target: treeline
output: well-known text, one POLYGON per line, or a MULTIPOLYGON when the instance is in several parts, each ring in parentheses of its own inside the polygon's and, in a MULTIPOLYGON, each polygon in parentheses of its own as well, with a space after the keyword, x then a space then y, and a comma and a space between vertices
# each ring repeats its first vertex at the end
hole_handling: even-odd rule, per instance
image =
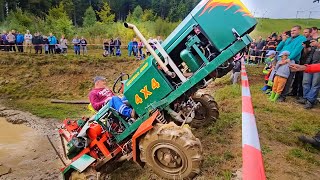
MULTIPOLYGON (((187 13, 191 11, 200 0, 0 0, 0 21, 4 21, 11 11, 16 11, 19 9, 30 13, 37 17, 42 18, 46 18, 51 8, 56 7, 61 3, 63 4, 66 12, 69 17, 72 21, 74 25, 79 26, 83 25, 83 17, 87 9, 91 6, 95 12, 99 12, 103 7, 105 3, 108 3, 111 13, 114 13, 115 17, 114 21, 125 20, 129 13, 133 11, 138 5, 144 10, 148 10, 155 15, 160 17, 163 19, 167 19, 172 22, 175 22, 179 20, 184 18, 187 13)), ((96 17, 100 20, 98 16, 96 17)))
POLYGON ((0 0, 0 14, 1 30, 9 31, 13 29, 17 31, 24 32, 29 29, 32 32, 40 32, 44 34, 52 32, 58 36, 63 34, 70 38, 76 34, 86 36, 90 39, 94 39, 102 37, 109 38, 118 36, 127 39, 134 37, 133 32, 125 31, 123 27, 122 22, 126 21, 136 23, 146 36, 153 37, 157 35, 166 36, 175 28, 179 21, 183 19, 198 3, 201 0, 0 0))

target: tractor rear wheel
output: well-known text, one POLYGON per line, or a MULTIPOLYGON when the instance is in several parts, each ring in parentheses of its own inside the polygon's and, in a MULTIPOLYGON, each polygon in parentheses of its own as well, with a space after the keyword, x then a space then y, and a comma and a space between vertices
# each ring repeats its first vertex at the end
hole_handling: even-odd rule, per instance
POLYGON ((199 139, 194 136, 188 126, 180 127, 172 122, 168 124, 156 124, 140 141, 139 145, 140 153, 140 157, 141 161, 146 163, 155 173, 161 177, 168 179, 191 179, 197 175, 200 171, 200 166, 202 162, 202 147, 199 139))
POLYGON ((69 176, 69 180, 98 180, 97 173, 93 168, 90 167, 88 168, 84 171, 81 173, 76 170, 75 170, 72 172, 70 178, 69 176))
POLYGON ((212 96, 208 94, 201 94, 203 95, 196 94, 196 95, 191 98, 197 103, 198 102, 200 103, 200 107, 198 107, 195 111, 195 118, 192 120, 191 125, 193 127, 198 128, 206 126, 213 122, 215 122, 219 117, 219 112, 218 105, 212 96))

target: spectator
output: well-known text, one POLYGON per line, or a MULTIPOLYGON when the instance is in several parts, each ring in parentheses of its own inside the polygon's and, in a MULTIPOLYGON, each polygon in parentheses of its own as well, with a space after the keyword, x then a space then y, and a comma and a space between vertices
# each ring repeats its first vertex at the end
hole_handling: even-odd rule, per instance
POLYGON ((32 45, 32 35, 31 35, 29 30, 27 30, 27 32, 24 37, 26 48, 26 52, 30 51, 28 52, 31 53, 32 45))
POLYGON ((23 34, 18 32, 17 36, 16 41, 18 52, 23 52, 23 47, 24 39, 24 35, 23 34))
POLYGON ((10 30, 9 33, 6 38, 8 42, 9 46, 9 50, 7 51, 13 51, 13 47, 15 44, 15 37, 10 30))
POLYGON ((266 55, 267 59, 266 57, 265 63, 268 65, 270 65, 271 62, 275 60, 276 52, 277 51, 272 50, 268 51, 268 53, 266 55))
POLYGON ((60 46, 62 50, 62 54, 67 54, 67 53, 68 45, 67 47, 68 42, 66 38, 65 39, 65 35, 62 35, 61 39, 60 40, 60 46))
POLYGON ((237 84, 238 80, 240 76, 241 66, 241 59, 242 57, 240 53, 239 53, 234 57, 233 66, 233 71, 231 75, 231 78, 230 78, 233 84, 233 85, 237 84))
POLYGON ((132 53, 133 47, 133 41, 130 41, 128 44, 128 48, 127 46, 128 50, 128 55, 130 58, 132 53))
POLYGON ((290 64, 294 64, 296 62, 293 60, 291 60, 287 57, 289 57, 290 53, 289 51, 282 51, 279 56, 280 58, 281 56, 281 60, 278 61, 275 68, 276 70, 275 74, 274 81, 271 94, 269 99, 273 102, 277 101, 277 100, 280 96, 286 84, 286 82, 288 78, 290 75, 290 70, 289 66, 290 64))
POLYGON ((132 47, 133 55, 137 57, 138 55, 138 43, 135 37, 132 42, 132 47))
POLYGON ((40 33, 36 32, 38 33, 35 33, 33 38, 32 40, 33 46, 34 44, 35 54, 42 54, 42 47, 41 45, 43 41, 40 35, 40 33))
MULTIPOLYGON (((293 26, 293 28, 291 30, 291 38, 290 36, 289 39, 287 34, 284 34, 282 37, 283 41, 278 45, 277 49, 280 53, 284 51, 289 51, 290 53, 289 58, 290 60, 294 60, 296 64, 300 64, 299 63, 301 56, 301 52, 303 49, 302 43, 307 40, 306 39, 304 36, 300 35, 301 27, 301 26, 296 25, 298 26, 293 26)), ((286 84, 283 91, 282 92, 281 97, 277 100, 281 102, 285 101, 286 97, 289 93, 295 74, 295 72, 291 72, 288 78, 287 79, 286 84)))
POLYGON ((8 41, 7 40, 7 32, 5 31, 3 31, 2 40, 3 38, 4 51, 8 51, 9 49, 8 45, 9 45, 8 41))
MULTIPOLYGON (((299 103, 304 104, 304 108, 307 109, 311 109, 314 105, 316 102, 320 88, 320 73, 304 73, 303 76, 303 99, 298 100, 299 103)), ((320 62, 320 44, 317 40, 313 39, 310 44, 312 49, 307 59, 305 64, 311 65, 312 64, 319 64, 320 62)))
POLYGON ((15 37, 14 45, 12 47, 13 51, 16 52, 16 44, 17 34, 15 30, 10 31, 12 32, 12 33, 15 37))
POLYGON ((306 40, 310 40, 312 37, 311 38, 312 29, 310 28, 306 28, 305 30, 304 28, 303 35, 308 39, 306 40))
POLYGON ((278 36, 276 42, 277 40, 277 44, 279 44, 282 40, 282 36, 280 35, 278 36))
MULTIPOLYGON (((150 37, 147 42, 148 42, 149 45, 154 49, 155 49, 154 42, 152 38, 153 37, 150 37)), ((146 51, 146 52, 149 57, 151 54, 147 48, 146 51)))
POLYGON ((81 48, 83 55, 87 54, 87 41, 82 35, 80 42, 81 48))
POLYGON ((249 51, 249 55, 251 56, 255 56, 256 54, 256 48, 257 46, 256 39, 253 39, 253 40, 250 45, 249 51))
POLYGON ((109 43, 107 39, 104 39, 103 43, 103 47, 104 51, 103 56, 106 57, 109 55, 109 43))
POLYGON ((49 44, 48 37, 47 36, 43 36, 42 44, 43 43, 44 44, 44 48, 45 54, 49 54, 49 44))
POLYGON ((258 41, 256 47, 256 52, 255 56, 261 56, 263 51, 265 50, 266 42, 266 41, 262 39, 262 36, 259 36, 258 41))
POLYGON ((319 39, 320 38, 318 32, 318 28, 317 27, 313 27, 311 28, 312 30, 311 34, 312 38, 313 39, 319 39))
POLYGON ((121 42, 119 38, 117 37, 115 41, 114 42, 115 47, 116 49, 116 53, 119 48, 120 50, 121 45, 121 42))
POLYGON ((74 51, 76 55, 80 55, 80 38, 79 40, 78 36, 74 36, 76 37, 72 40, 72 44, 74 45, 74 51))
POLYGON ((115 44, 113 39, 111 37, 109 44, 109 52, 110 56, 114 56, 115 54, 114 50, 115 48, 115 44))
POLYGON ((54 54, 55 53, 55 49, 57 42, 57 40, 55 36, 51 33, 50 33, 48 38, 49 46, 49 54, 54 54))
POLYGON ((142 50, 144 46, 143 42, 140 40, 138 44, 138 46, 139 56, 142 57, 143 55, 143 50, 142 50))
MULTIPOLYGON (((287 95, 291 96, 295 96, 299 99, 301 99, 303 96, 303 89, 302 84, 303 76, 303 72, 297 71, 299 72, 296 72, 294 80, 292 87, 292 91, 287 95)), ((302 65, 304 65, 305 64, 311 50, 310 42, 311 34, 312 31, 311 28, 305 28, 303 32, 304 36, 308 39, 307 41, 303 42, 303 49, 301 53, 301 56, 299 64, 302 65)))
POLYGON ((276 36, 273 36, 268 42, 266 45, 266 50, 276 50, 277 45, 276 36))
POLYGON ((157 36, 157 40, 161 46, 162 42, 163 44, 163 39, 162 41, 161 36, 157 36))

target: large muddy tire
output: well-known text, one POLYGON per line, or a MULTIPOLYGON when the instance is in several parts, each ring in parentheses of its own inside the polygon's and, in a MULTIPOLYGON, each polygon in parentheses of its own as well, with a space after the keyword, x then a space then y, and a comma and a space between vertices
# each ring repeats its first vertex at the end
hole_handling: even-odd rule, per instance
POLYGON ((192 99, 196 102, 200 102, 201 104, 195 112, 195 118, 192 120, 191 125, 193 127, 198 128, 206 126, 216 121, 219 117, 219 112, 218 105, 212 96, 207 94, 204 94, 200 95, 198 94, 192 97, 192 99))
POLYGON ((172 122, 168 124, 157 124, 140 140, 139 147, 141 153, 140 156, 141 161, 146 163, 158 176, 168 179, 191 179, 200 173, 200 168, 202 161, 202 147, 199 139, 194 136, 189 128, 190 127, 180 127, 172 122))
POLYGON ((98 180, 97 173, 93 168, 90 167, 86 169, 86 170, 81 173, 76 170, 74 170, 71 174, 69 178, 69 180, 98 180))

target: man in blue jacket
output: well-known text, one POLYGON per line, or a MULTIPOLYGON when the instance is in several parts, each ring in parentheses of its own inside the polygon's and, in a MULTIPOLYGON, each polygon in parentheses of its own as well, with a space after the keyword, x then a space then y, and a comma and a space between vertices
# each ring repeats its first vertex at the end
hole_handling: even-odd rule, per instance
POLYGON ((24 39, 24 35, 22 33, 18 32, 17 31, 17 35, 16 40, 18 52, 23 52, 23 47, 24 39))
MULTIPOLYGON (((292 60, 294 60, 296 64, 300 64, 299 63, 301 56, 301 52, 303 49, 302 43, 307 40, 304 36, 300 35, 301 27, 302 26, 297 25, 295 26, 293 26, 291 30, 291 37, 287 38, 287 36, 283 35, 282 38, 282 42, 280 42, 276 50, 280 53, 284 51, 289 51, 290 53, 289 59, 292 60)), ((285 101, 286 96, 288 95, 295 75, 295 72, 291 72, 289 77, 288 78, 284 89, 282 93, 280 98, 277 100, 281 102, 285 101)))

